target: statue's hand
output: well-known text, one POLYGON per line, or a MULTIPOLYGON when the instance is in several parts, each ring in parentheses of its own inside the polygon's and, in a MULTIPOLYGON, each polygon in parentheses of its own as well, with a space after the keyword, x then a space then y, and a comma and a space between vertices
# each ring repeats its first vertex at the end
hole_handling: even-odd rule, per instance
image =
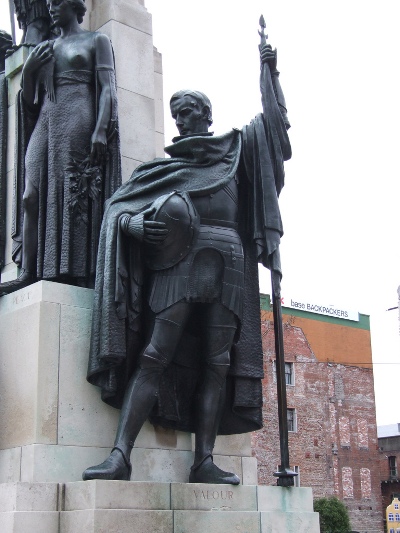
POLYGON ((167 237, 168 231, 164 222, 160 222, 149 220, 144 220, 143 226, 144 228, 144 242, 151 244, 161 244, 165 239, 167 237))
POLYGON ((23 71, 25 75, 33 74, 39 69, 46 63, 50 61, 53 57, 53 41, 45 41, 44 42, 35 47, 29 55, 26 61, 24 66, 23 71))
POLYGON ((91 166, 94 166, 103 164, 106 156, 107 146, 107 141, 106 134, 95 131, 91 138, 91 143, 90 162, 91 166))
POLYGON ((276 71, 277 65, 277 52, 276 48, 272 49, 271 45, 267 44, 260 46, 260 58, 262 63, 267 63, 269 66, 271 73, 275 71, 276 71))
POLYGON ((165 223, 146 219, 146 217, 151 216, 155 211, 155 207, 151 207, 137 215, 131 216, 127 214, 120 215, 119 223, 121 228, 124 233, 135 238, 140 241, 143 241, 149 244, 159 244, 163 242, 168 234, 168 230, 165 223))

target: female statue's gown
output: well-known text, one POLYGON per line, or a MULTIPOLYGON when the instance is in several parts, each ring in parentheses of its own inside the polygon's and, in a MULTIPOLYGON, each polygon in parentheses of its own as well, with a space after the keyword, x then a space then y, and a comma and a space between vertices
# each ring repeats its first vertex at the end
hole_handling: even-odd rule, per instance
MULTIPOLYGON (((17 175, 17 197, 21 195, 22 185, 29 179, 39 193, 37 273, 38 278, 66 281, 70 278, 91 279, 95 273, 98 242, 104 203, 120 185, 120 165, 115 76, 113 66, 97 65, 93 71, 73 69, 54 75, 54 63, 50 62, 42 68, 38 76, 37 91, 38 101, 41 105, 32 133, 29 137, 30 124, 35 118, 20 96, 22 120, 24 127, 25 139, 29 138, 25 156, 25 171, 17 175), (108 155, 106 164, 99 171, 90 167, 89 158, 91 137, 96 126, 98 90, 97 73, 100 69, 108 71, 112 98, 110 123, 108 129, 108 155)), ((16 208, 14 261, 20 260, 21 225, 22 221, 16 208)), ((93 33, 93 47, 96 47, 96 33, 93 33)))

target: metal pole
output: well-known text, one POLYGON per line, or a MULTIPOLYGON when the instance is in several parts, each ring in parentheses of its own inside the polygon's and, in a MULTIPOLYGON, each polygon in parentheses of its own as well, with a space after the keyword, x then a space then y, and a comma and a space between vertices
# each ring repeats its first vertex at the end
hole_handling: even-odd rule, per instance
POLYGON ((275 339, 276 365, 277 390, 278 402, 278 411, 280 442, 281 463, 278 470, 274 475, 277 479, 277 485, 287 487, 294 486, 294 477, 298 474, 290 469, 287 412, 287 405, 284 352, 282 315, 281 303, 280 276, 278 272, 271 270, 274 329, 275 339))

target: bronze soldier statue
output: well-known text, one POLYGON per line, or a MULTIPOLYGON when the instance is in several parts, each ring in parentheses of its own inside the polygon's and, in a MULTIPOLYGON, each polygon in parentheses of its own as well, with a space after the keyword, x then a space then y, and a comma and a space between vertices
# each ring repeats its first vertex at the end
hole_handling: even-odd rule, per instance
POLYGON ((246 432, 261 428, 263 359, 261 345, 257 262, 280 273, 279 246, 282 227, 277 199, 284 179, 283 162, 291 157, 286 109, 276 70, 276 50, 265 44, 260 46, 263 113, 242 129, 216 137, 208 131, 213 119, 210 100, 200 91, 179 91, 171 97, 170 108, 180 135, 165 150, 170 157, 142 164, 108 202, 102 225, 97 269, 88 380, 101 388, 103 401, 122 409, 113 451, 103 463, 84 470, 83 479, 131 479, 130 453, 138 434, 147 417, 154 424, 196 433, 194 462, 189 477, 190 482, 239 484, 238 475, 220 470, 214 463, 212 456, 216 435, 246 432))

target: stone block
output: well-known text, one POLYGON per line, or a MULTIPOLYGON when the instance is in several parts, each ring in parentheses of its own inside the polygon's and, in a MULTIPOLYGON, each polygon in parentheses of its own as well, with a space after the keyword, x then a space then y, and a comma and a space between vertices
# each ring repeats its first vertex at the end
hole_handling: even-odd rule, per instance
POLYGON ((23 69, 22 68, 30 52, 30 48, 26 46, 22 46, 10 56, 6 58, 5 65, 5 75, 7 78, 13 76, 23 69))
POLYGON ((245 434, 227 435, 219 435, 216 440, 214 451, 214 454, 228 455, 247 456, 251 457, 251 433, 243 433, 245 434))
POLYGON ((98 389, 87 382, 86 378, 91 328, 91 309, 62 305, 60 321, 60 348, 59 367, 60 371, 59 394, 58 445, 73 446, 85 446, 111 448, 113 444, 119 417, 119 411, 100 401, 98 389))
POLYGON ((132 470, 131 481, 138 481, 171 482, 187 482, 189 476, 190 468, 193 463, 193 453, 189 451, 182 451, 159 449, 153 449, 133 448, 131 456, 132 470))
POLYGON ((16 482, 20 480, 21 450, 20 447, 10 449, 0 450, 0 483, 16 482))
POLYGON ((258 485, 258 480, 257 459, 254 457, 242 457, 242 481, 243 485, 258 485))
POLYGON ((142 162, 131 158, 126 156, 122 156, 121 159, 121 164, 122 182, 125 183, 131 176, 133 172, 142 162))
MULTIPOLYGON (((115 53, 115 61, 116 77, 118 89, 124 89, 154 100, 154 67, 153 44, 151 34, 142 31, 131 27, 123 23, 111 20, 98 30, 110 37, 115 53)), ((122 115, 120 111, 119 115, 120 119, 122 115)))
POLYGON ((145 33, 152 35, 152 19, 151 15, 143 5, 134 0, 96 0, 91 16, 90 24, 92 31, 98 30, 102 31, 103 25, 110 21, 116 21, 145 33))
MULTIPOLYGON (((155 156, 161 158, 165 157, 165 153, 164 148, 166 146, 164 133, 155 132, 155 156)), ((170 142, 166 143, 170 145, 170 142)))
POLYGON ((21 481, 30 482, 58 482, 62 483, 82 480, 82 472, 89 466, 101 463, 108 456, 110 449, 85 446, 36 445, 22 447, 21 470, 21 481))
POLYGON ((216 511, 257 511, 257 487, 253 486, 240 486, 195 483, 191 484, 185 483, 171 483, 171 509, 177 510, 216 511))
POLYGON ((32 511, 58 511, 58 483, 17 483, 4 483, 0 484, 0 507, 1 511, 13 512, 32 511))
POLYGON ((313 504, 312 489, 305 487, 287 487, 289 488, 274 486, 258 486, 258 511, 301 512, 313 512, 313 504))
MULTIPOLYGON (((233 512, 233 511, 222 512, 214 511, 174 511, 174 533, 203 532, 209 531, 214 533, 260 533, 260 517, 258 512, 244 511, 233 512)), ((284 529, 279 532, 283 533, 284 529)))
POLYGON ((60 533, 149 533, 171 533, 173 530, 173 520, 172 511, 163 511, 129 510, 125 509, 121 510, 93 510, 71 511, 61 512, 60 525, 60 533))
POLYGON ((154 105, 154 100, 121 88, 118 91, 119 118, 121 145, 121 155, 142 162, 146 162, 155 158, 154 135, 155 114, 154 105))
POLYGON ((65 487, 65 501, 64 510, 69 511, 93 509, 125 509, 148 510, 170 510, 170 483, 137 482, 94 480, 92 481, 84 481, 72 483, 67 483, 65 487))
POLYGON ((41 511, 39 512, 0 512, 0 518, 2 526, 2 533, 59 533, 59 512, 41 511))
POLYGON ((25 298, 29 299, 30 293, 29 288, 2 298, 0 304, 0 352, 2 356, 2 371, 0 375, 0 390, 2 390, 2 400, 0 404, 0 448, 3 449, 35 443, 55 443, 57 438, 57 412, 59 321, 59 307, 55 304, 44 302, 34 303, 28 307, 24 306, 25 298), (14 307, 14 311, 7 313, 7 306, 14 307))
POLYGON ((275 511, 273 512, 261 512, 261 533, 320 533, 319 521, 319 517, 318 513, 310 512, 289 512, 275 511))
MULTIPOLYGON (((22 72, 18 72, 20 73, 15 73, 15 74, 8 78, 7 86, 8 90, 8 106, 15 104, 16 100, 16 96, 19 91, 21 88, 21 78, 22 72)), ((15 131, 10 129, 9 131, 9 135, 14 135, 15 131)))

